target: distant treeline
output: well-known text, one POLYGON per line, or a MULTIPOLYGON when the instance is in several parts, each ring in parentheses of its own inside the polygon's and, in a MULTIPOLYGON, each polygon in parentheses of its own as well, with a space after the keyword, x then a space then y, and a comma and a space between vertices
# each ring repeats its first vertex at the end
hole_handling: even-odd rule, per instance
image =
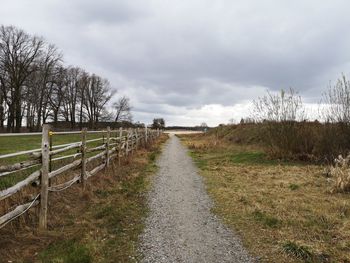
POLYGON ((198 126, 192 126, 194 127, 186 126, 168 126, 164 128, 166 129, 164 130, 180 130, 197 131, 204 131, 204 129, 208 129, 208 127, 198 126))

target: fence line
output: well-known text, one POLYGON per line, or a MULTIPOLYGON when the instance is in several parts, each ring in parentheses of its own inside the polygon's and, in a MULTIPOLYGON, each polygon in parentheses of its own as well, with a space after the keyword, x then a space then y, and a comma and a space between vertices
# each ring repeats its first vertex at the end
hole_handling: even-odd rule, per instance
MULTIPOLYGON (((67 132, 52 132, 49 124, 43 124, 42 133, 35 133, 35 135, 41 135, 42 140, 40 149, 28 150, 2 155, 0 155, 0 159, 4 159, 23 155, 27 155, 28 160, 23 161, 13 164, 0 166, 0 179, 11 174, 38 166, 42 168, 33 172, 24 179, 18 182, 12 186, 0 191, 0 201, 9 198, 26 187, 31 185, 40 186, 40 192, 31 201, 17 206, 13 209, 0 217, 0 228, 4 227, 8 223, 26 212, 32 207, 40 205, 39 214, 39 229, 44 230, 47 228, 47 208, 49 192, 55 192, 65 190, 77 182, 81 183, 83 190, 85 190, 87 180, 104 168, 109 166, 111 160, 117 158, 119 165, 122 157, 132 154, 141 144, 144 146, 152 142, 161 134, 161 130, 137 129, 127 129, 111 130, 108 126, 106 131, 87 131, 85 128, 81 131, 67 132), (77 142, 52 146, 52 135, 81 134, 81 140, 77 142), (59 185, 51 186, 48 182, 55 177, 77 168, 80 168, 80 173, 70 180, 59 185), (60 160, 74 158, 71 162, 51 171, 51 163, 60 160), (101 133, 106 134, 106 139, 105 137, 87 140, 87 134, 99 134, 101 133), (78 149, 77 153, 51 158, 54 156, 74 149, 78 149), (101 160, 89 172, 87 166, 90 162, 101 160), (102 141, 102 144, 94 147, 88 147, 87 143, 102 141), (88 154, 98 152, 98 153, 88 157, 88 154)), ((7 136, 16 136, 12 134, 7 134, 7 136)), ((18 136, 23 136, 23 134, 15 134, 18 136)), ((0 136, 6 136, 2 133, 0 136)))

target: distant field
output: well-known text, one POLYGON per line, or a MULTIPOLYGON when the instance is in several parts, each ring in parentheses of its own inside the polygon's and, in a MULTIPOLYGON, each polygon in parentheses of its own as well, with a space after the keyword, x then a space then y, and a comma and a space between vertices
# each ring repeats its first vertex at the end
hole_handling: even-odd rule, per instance
POLYGON ((350 206, 348 194, 330 192, 335 181, 325 175, 323 166, 301 163, 283 162, 269 158, 264 152, 263 148, 253 144, 248 145, 234 143, 234 137, 230 140, 216 140, 215 136, 205 135, 181 135, 182 140, 190 149, 190 153, 200 169, 205 181, 209 193, 215 202, 214 212, 221 216, 225 223, 240 234, 246 247, 257 256, 261 257, 262 262, 350 262, 350 206))
POLYGON ((164 132, 164 133, 173 134, 194 134, 203 133, 203 131, 198 131, 182 130, 167 130, 165 131, 164 132))

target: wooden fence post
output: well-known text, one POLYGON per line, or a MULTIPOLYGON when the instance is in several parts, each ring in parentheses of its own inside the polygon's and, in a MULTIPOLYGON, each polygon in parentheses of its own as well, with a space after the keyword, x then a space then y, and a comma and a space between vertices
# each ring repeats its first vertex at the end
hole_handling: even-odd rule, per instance
POLYGON ((81 132, 81 141, 82 139, 81 146, 81 181, 83 190, 85 190, 86 184, 86 140, 87 128, 83 128, 81 132))
POLYGON ((131 154, 133 154, 134 150, 134 129, 131 129, 131 137, 130 135, 131 139, 131 154))
POLYGON ((139 131, 139 128, 136 128, 136 134, 135 132, 136 140, 136 149, 138 149, 139 143, 139 139, 138 135, 139 131))
POLYGON ((148 141, 148 136, 147 125, 145 125, 145 142, 147 145, 148 141))
POLYGON ((50 146, 49 135, 50 129, 50 125, 48 124, 43 124, 42 129, 42 157, 41 180, 41 186, 40 201, 39 224, 39 230, 46 230, 47 228, 47 219, 48 199, 48 186, 49 172, 50 152, 49 148, 50 146))
POLYGON ((126 143, 125 141, 126 145, 125 147, 126 151, 126 156, 130 155, 129 154, 129 129, 127 130, 126 139, 126 143))
POLYGON ((110 166, 109 165, 110 159, 109 147, 110 143, 110 128, 108 125, 107 129, 106 144, 105 143, 106 147, 106 167, 110 166))
POLYGON ((120 127, 119 132, 119 145, 118 149, 119 147, 118 154, 118 163, 120 167, 121 161, 121 156, 122 142, 122 138, 123 132, 122 127, 120 127))

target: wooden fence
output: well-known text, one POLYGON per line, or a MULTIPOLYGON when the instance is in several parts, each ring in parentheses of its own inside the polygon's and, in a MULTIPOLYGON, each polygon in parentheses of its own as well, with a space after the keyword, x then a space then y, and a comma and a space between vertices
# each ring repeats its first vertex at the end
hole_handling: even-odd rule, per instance
MULTIPOLYGON (((40 190, 31 201, 18 205, 0 217, 0 229, 16 218, 22 215, 32 207, 40 205, 39 214, 39 222, 38 226, 41 231, 47 229, 47 213, 49 192, 55 192, 65 190, 75 183, 79 182, 84 190, 87 180, 104 168, 109 166, 111 160, 118 159, 119 164, 122 157, 133 153, 138 147, 146 145, 153 142, 155 138, 159 136, 161 132, 160 130, 140 129, 126 129, 112 130, 108 127, 106 131, 88 131, 84 128, 82 131, 70 132, 53 132, 48 124, 43 125, 42 133, 29 133, 23 135, 41 135, 41 148, 2 155, 0 155, 0 160, 3 159, 21 156, 26 156, 26 160, 11 164, 0 166, 0 179, 4 176, 10 176, 17 172, 36 167, 41 168, 31 173, 22 180, 16 183, 12 186, 0 191, 0 201, 4 200, 19 192, 26 187, 35 186, 40 186, 40 190), (52 136, 61 134, 81 134, 81 140, 77 142, 52 146, 52 136), (55 185, 50 184, 52 179, 71 170, 80 168, 79 174, 68 181, 55 185), (51 170, 52 163, 61 160, 74 160, 61 166, 55 170, 51 170), (87 134, 100 134, 102 137, 87 140, 87 134), (76 153, 62 156, 62 154, 76 149, 76 153), (95 165, 88 171, 87 166, 89 163, 95 165), (95 143, 98 146, 87 147, 91 143, 95 143), (54 158, 56 154, 61 156, 54 158)), ((0 136, 24 136, 21 134, 1 134, 0 136)))

